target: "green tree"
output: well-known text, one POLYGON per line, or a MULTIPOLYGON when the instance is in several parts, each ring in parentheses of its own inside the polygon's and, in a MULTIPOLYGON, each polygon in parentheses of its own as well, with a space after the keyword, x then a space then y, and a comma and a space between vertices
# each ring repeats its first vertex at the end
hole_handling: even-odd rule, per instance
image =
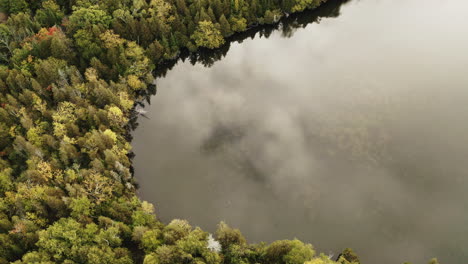
POLYGON ((274 13, 269 10, 268 9, 265 13, 264 22, 268 24, 272 24, 276 22, 277 22, 277 18, 275 14, 276 13, 274 13))
POLYGON ((345 264, 351 263, 354 264, 359 264, 360 262, 359 258, 353 250, 349 248, 347 248, 343 250, 343 251, 338 257, 338 263, 345 264))
POLYGON ((59 5, 53 0, 47 0, 42 3, 42 8, 38 10, 37 10, 35 18, 43 26, 50 27, 60 23, 62 20, 64 16, 64 14, 61 10, 59 5))
POLYGON ((217 18, 215 14, 214 13, 213 9, 210 7, 209 7, 207 11, 208 16, 210 17, 211 21, 215 21, 213 22, 217 21, 217 18))
POLYGON ((109 263, 128 264, 133 263, 128 252, 120 247, 122 243, 120 236, 120 230, 116 227, 110 227, 100 230, 98 226, 94 224, 83 225, 72 219, 61 219, 45 230, 39 232, 39 241, 37 242, 38 250, 27 254, 23 258, 23 263, 30 263, 30 261, 39 259, 48 263, 52 262, 57 263, 91 263, 95 264, 102 263, 109 263))
POLYGON ((81 7, 75 10, 71 16, 69 17, 68 28, 71 32, 75 32, 81 29, 89 30, 93 30, 103 31, 106 29, 108 29, 111 22, 112 17, 104 10, 103 10, 97 5, 86 7, 81 7))
POLYGON ((221 0, 212 0, 211 4, 211 8, 212 8, 214 13, 217 18, 220 18, 223 13, 223 6, 221 0))
POLYGON ((315 257, 311 260, 309 261, 307 261, 303 264, 338 264, 338 263, 331 260, 328 256, 321 254, 319 257, 315 257))
POLYGON ((200 21, 198 25, 197 29, 191 37, 192 40, 194 40, 196 45, 200 47, 204 47, 212 49, 219 47, 224 43, 223 35, 222 37, 220 30, 210 21, 200 21))
POLYGON ((174 219, 176 220, 173 220, 168 224, 164 230, 163 235, 165 243, 170 244, 174 244, 179 240, 187 236, 188 236, 192 229, 192 228, 186 220, 174 219))
POLYGON ((28 7, 28 2, 25 0, 0 0, 0 11, 3 12, 10 14, 14 14, 16 13, 23 12, 27 11, 28 7))
POLYGON ((313 0, 294 0, 293 3, 293 5, 291 9, 291 12, 300 12, 306 9, 307 8, 311 8, 315 1, 313 0))
POLYGON ((218 225, 218 228, 216 232, 216 237, 217 239, 220 243, 223 249, 227 249, 230 245, 245 245, 246 241, 242 234, 241 234, 240 230, 229 227, 226 223, 222 222, 218 225))
POLYGON ((221 29, 221 32, 224 37, 228 37, 228 36, 232 35, 233 31, 232 33, 231 27, 228 21, 224 15, 225 14, 222 14, 219 20, 220 25, 221 29))
POLYGON ((296 239, 294 240, 286 240, 276 241, 267 247, 265 255, 265 259, 267 263, 276 264, 302 264, 307 261, 312 259, 315 253, 311 245, 309 244, 305 244, 300 241, 296 239))
POLYGON ((245 18, 241 17, 231 17, 230 19, 230 23, 232 31, 237 32, 241 32, 246 30, 247 26, 247 21, 245 18))
POLYGON ((157 39, 154 42, 150 44, 146 51, 147 56, 153 60, 157 62, 161 59, 163 58, 164 52, 164 48, 157 39))

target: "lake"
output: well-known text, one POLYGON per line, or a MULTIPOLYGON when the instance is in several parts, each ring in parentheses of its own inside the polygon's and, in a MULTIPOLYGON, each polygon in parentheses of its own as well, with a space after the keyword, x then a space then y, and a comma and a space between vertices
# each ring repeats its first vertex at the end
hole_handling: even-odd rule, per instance
POLYGON ((395 264, 406 261, 425 264, 431 257, 437 257, 441 263, 464 263, 468 258, 468 101, 468 2, 460 0, 411 0, 401 1, 379 0, 354 0, 350 1, 331 1, 318 10, 288 17, 278 25, 247 32, 215 52, 205 51, 175 63, 172 69, 157 79, 158 93, 144 109, 149 112, 138 120, 140 125, 133 133, 134 167, 141 198, 154 203, 159 218, 166 223, 175 218, 187 219, 194 225, 214 233, 220 220, 240 229, 250 242, 297 238, 313 244, 318 251, 336 255, 347 246, 353 248, 364 263, 395 264))

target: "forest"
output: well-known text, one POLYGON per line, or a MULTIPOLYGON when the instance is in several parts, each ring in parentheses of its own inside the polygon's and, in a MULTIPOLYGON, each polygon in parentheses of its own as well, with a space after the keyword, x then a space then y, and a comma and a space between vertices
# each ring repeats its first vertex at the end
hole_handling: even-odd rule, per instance
POLYGON ((0 247, 0 263, 123 263, 167 264, 176 263, 214 263, 329 264, 359 264, 359 259, 351 249, 346 249, 335 259, 316 253, 311 245, 297 240, 282 240, 271 243, 249 244, 239 231, 221 222, 213 235, 190 225, 187 221, 176 219, 165 225, 157 219, 153 205, 136 197, 136 183, 132 174, 131 130, 136 117, 135 108, 155 86, 153 74, 166 62, 176 59, 184 52, 193 53, 200 49, 215 49, 223 45, 229 37, 259 25, 273 24, 292 13, 319 7, 325 0, 47 0, 0 0, 0 247))

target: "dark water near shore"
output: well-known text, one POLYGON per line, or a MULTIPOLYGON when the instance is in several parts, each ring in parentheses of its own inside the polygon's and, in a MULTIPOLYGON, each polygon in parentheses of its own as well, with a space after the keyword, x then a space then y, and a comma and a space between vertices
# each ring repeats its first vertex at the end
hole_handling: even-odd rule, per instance
POLYGON ((468 257, 468 2, 460 0, 395 1, 385 0, 353 0, 343 4, 334 0, 320 10, 290 17, 281 25, 247 33, 242 43, 234 42, 217 51, 200 55, 196 64, 180 61, 162 78, 158 79, 158 93, 146 108, 149 119, 141 118, 133 139, 135 174, 140 184, 140 197, 155 204, 160 218, 167 222, 175 218, 189 219, 191 224, 212 232, 220 220, 240 229, 251 242, 298 238, 311 243, 321 252, 338 254, 345 246, 354 248, 366 264, 426 263, 432 256, 447 264, 466 263, 468 257))

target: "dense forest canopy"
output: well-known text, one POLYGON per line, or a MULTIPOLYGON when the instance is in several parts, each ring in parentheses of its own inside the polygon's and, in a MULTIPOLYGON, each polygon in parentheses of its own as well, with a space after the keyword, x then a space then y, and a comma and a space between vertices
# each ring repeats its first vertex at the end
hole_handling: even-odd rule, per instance
POLYGON ((347 248, 335 262, 323 254, 317 255, 311 245, 295 240, 276 241, 271 244, 248 244, 239 231, 221 222, 214 237, 198 228, 192 228, 186 220, 174 220, 166 225, 157 220, 152 205, 137 199, 131 169, 130 132, 135 115, 134 108, 154 86, 152 72, 166 61, 177 58, 181 52, 194 52, 200 48, 214 49, 224 44, 227 37, 257 25, 275 23, 291 13, 319 7, 325 0, 61 0, 0 0, 0 143, 0 263, 167 263, 282 263, 293 264, 360 263, 355 254, 347 248))

